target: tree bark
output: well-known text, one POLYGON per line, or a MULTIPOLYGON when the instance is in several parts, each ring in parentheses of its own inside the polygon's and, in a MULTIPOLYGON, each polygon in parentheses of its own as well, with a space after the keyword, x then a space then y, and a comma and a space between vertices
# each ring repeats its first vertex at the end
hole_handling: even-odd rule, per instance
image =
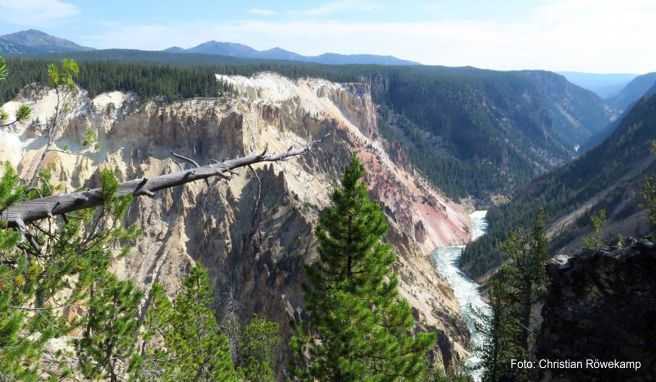
MULTIPOLYGON (((116 196, 125 196, 129 195, 140 196, 144 195, 153 197, 155 192, 195 181, 216 177, 227 179, 234 169, 245 167, 256 163, 281 161, 307 153, 313 144, 296 149, 292 148, 283 153, 268 155, 266 148, 261 154, 254 154, 217 163, 153 177, 136 179, 119 184, 116 196)), ((55 195, 13 204, 0 213, 0 222, 10 227, 23 230, 26 224, 53 216, 62 215, 78 210, 100 206, 105 202, 102 188, 97 188, 85 191, 55 195)))

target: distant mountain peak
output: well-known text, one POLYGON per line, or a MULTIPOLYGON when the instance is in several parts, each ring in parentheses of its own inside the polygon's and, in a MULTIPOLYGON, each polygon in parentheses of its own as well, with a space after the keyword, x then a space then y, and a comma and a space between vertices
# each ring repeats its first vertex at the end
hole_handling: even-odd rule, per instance
POLYGON ((200 44, 184 51, 192 54, 193 53, 236 57, 249 58, 257 58, 258 51, 248 46, 239 43, 225 42, 212 40, 200 44))
POLYGON ((202 46, 220 46, 235 47, 246 48, 254 50, 256 50, 246 45, 240 43, 228 42, 212 40, 202 43, 191 49, 202 46))
POLYGON ((25 30, 16 32, 6 35, 6 36, 10 36, 29 35, 36 35, 47 36, 49 37, 50 35, 42 31, 35 29, 30 28, 30 29, 25 30))
POLYGON ((171 53, 182 53, 186 50, 185 49, 178 46, 173 46, 163 50, 164 52, 171 53))
POLYGON ((42 31, 33 29, 26 30, 0 36, 0 53, 19 54, 34 54, 53 53, 79 51, 88 51, 93 49, 79 45, 69 40, 50 35, 42 31))
POLYGON ((280 47, 275 47, 264 51, 269 52, 278 52, 293 53, 280 47))

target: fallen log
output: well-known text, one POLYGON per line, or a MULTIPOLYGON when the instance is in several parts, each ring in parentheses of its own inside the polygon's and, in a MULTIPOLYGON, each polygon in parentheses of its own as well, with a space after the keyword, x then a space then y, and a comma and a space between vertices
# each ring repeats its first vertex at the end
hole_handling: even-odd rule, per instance
MULTIPOLYGON (((259 163, 283 161, 290 158, 302 155, 309 151, 313 144, 304 147, 296 148, 291 147, 286 152, 277 154, 267 154, 266 148, 262 153, 245 156, 194 168, 148 178, 140 178, 120 183, 115 196, 122 196, 133 195, 137 197, 145 195, 152 198, 158 191, 196 181, 216 177, 229 179, 235 169, 259 163)), ((102 188, 97 188, 84 191, 60 194, 42 198, 16 203, 8 207, 0 213, 0 223, 4 223, 7 227, 17 228, 24 231, 27 224, 53 216, 62 215, 82 209, 98 207, 104 204, 104 194, 102 188)), ((173 155, 177 157, 187 158, 178 154, 173 155)))

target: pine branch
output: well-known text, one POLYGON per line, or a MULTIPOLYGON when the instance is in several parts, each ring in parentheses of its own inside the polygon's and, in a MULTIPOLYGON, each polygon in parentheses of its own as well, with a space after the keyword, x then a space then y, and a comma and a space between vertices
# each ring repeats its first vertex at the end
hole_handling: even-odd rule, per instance
MULTIPOLYGON (((228 178, 233 170, 259 163, 282 161, 308 153, 313 144, 298 148, 291 148, 284 153, 268 154, 266 148, 262 153, 245 156, 195 168, 149 178, 135 179, 119 184, 115 196, 125 196, 129 195, 140 196, 144 195, 152 197, 155 192, 199 180, 215 177, 228 178)), ((12 228, 19 228, 27 224, 56 215, 63 215, 78 210, 100 206, 104 203, 104 191, 100 188, 85 191, 63 194, 17 203, 6 208, 0 215, 0 222, 12 228)))

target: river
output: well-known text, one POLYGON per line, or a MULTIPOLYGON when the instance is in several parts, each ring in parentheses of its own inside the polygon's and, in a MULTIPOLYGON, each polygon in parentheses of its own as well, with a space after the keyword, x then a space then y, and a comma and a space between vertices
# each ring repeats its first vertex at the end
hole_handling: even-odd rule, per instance
MULTIPOLYGON (((489 312, 489 306, 483 299, 479 290, 479 285, 461 272, 457 265, 458 260, 466 246, 451 246, 437 249, 433 255, 437 270, 449 283, 454 291, 457 300, 461 308, 467 326, 471 335, 471 349, 475 348, 480 345, 483 339, 480 333, 477 333, 471 313, 472 308, 484 312, 489 312)), ((471 214, 472 224, 472 240, 475 240, 485 234, 487 229, 486 211, 477 211, 471 214)), ((479 359, 474 354, 466 360, 465 365, 471 367, 478 363, 479 359)), ((481 381, 482 370, 477 370, 470 373, 476 382, 481 381)))

